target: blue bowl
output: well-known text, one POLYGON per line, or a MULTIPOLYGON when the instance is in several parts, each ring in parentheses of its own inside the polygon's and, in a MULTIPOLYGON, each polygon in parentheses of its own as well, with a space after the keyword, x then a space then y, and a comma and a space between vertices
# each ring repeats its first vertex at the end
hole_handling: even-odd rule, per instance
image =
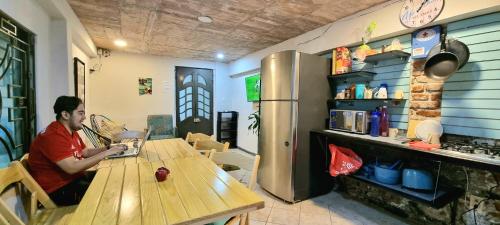
POLYGON ((375 179, 380 182, 386 184, 396 184, 400 183, 401 173, 401 171, 396 169, 389 169, 387 168, 391 165, 387 165, 381 164, 383 165, 376 165, 375 168, 375 179))
POLYGON ((432 174, 429 172, 424 170, 414 169, 409 169, 407 168, 403 170, 402 181, 404 182, 402 183, 404 187, 415 189, 424 190, 432 190, 434 189, 433 178, 432 174))

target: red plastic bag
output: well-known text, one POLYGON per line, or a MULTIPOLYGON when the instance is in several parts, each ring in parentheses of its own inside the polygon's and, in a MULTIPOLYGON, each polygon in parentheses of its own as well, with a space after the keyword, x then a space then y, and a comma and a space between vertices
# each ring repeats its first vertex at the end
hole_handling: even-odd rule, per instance
POLYGON ((331 176, 336 176, 340 174, 345 175, 351 174, 356 171, 361 167, 363 163, 361 158, 355 153, 350 149, 334 145, 335 144, 330 144, 329 147, 331 154, 331 161, 329 171, 331 176))

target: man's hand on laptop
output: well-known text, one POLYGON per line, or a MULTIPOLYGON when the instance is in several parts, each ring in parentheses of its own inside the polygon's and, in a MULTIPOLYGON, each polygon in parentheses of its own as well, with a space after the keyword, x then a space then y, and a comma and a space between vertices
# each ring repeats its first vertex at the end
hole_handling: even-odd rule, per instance
POLYGON ((108 153, 109 151, 108 156, 111 155, 118 154, 128 149, 127 145, 119 144, 117 145, 112 145, 107 151, 108 153))

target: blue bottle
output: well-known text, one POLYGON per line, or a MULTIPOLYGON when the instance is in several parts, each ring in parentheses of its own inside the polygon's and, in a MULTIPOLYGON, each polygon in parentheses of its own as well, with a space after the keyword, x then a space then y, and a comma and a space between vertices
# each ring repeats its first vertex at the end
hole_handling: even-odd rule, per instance
POLYGON ((380 133, 380 121, 381 113, 377 110, 373 111, 372 110, 371 117, 371 122, 370 135, 374 137, 378 137, 380 133))

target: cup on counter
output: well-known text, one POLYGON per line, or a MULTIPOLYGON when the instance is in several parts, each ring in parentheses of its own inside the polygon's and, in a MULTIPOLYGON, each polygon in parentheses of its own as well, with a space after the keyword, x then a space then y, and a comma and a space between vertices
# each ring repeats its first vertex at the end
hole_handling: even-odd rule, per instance
POLYGON ((399 90, 401 89, 397 90, 396 90, 394 94, 394 99, 402 99, 404 98, 404 94, 403 90, 399 90))
POLYGON ((358 99, 363 99, 364 97, 364 93, 366 85, 364 84, 356 84, 355 94, 355 98, 358 99))
POLYGON ((392 138, 396 138, 399 132, 398 128, 389 128, 389 137, 392 138))

